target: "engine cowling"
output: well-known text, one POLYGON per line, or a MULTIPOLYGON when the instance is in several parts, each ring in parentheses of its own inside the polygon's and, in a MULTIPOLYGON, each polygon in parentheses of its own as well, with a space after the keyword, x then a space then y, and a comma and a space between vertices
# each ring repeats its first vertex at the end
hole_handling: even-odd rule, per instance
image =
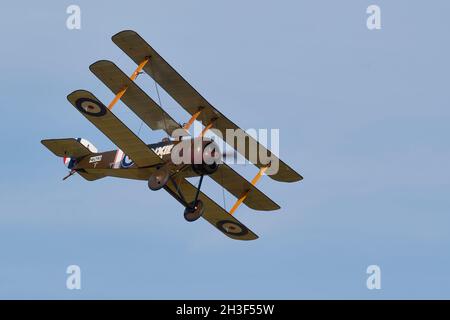
POLYGON ((196 173, 200 175, 213 173, 217 170, 221 160, 221 155, 219 147, 213 140, 199 137, 200 138, 182 140, 173 147, 171 154, 171 160, 174 165, 190 165, 196 173))
POLYGON ((194 172, 195 172, 200 175, 208 175, 214 173, 218 168, 218 164, 214 163, 215 164, 207 164, 203 163, 201 164, 194 164, 192 165, 194 172))
POLYGON ((198 174, 202 175, 203 174, 208 175, 214 173, 218 168, 219 163, 220 159, 220 153, 218 145, 214 141, 205 139, 200 140, 196 139, 193 139, 192 146, 192 156, 191 160, 193 170, 198 174))

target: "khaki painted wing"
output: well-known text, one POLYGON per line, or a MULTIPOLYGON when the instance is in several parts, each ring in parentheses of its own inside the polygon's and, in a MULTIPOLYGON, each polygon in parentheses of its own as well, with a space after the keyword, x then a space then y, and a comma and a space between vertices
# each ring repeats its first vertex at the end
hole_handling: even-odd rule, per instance
MULTIPOLYGON (((199 199, 204 203, 204 212, 203 217, 210 223, 224 234, 229 237, 236 240, 254 240, 259 237, 241 223, 233 216, 202 192, 199 193, 199 199)), ((178 179, 176 178, 178 186, 187 202, 194 201, 197 188, 184 178, 178 179)), ((170 180, 165 188, 168 192, 184 205, 183 201, 177 196, 177 190, 174 184, 170 180)))
POLYGON ((252 209, 264 211, 268 211, 280 209, 281 207, 263 193, 230 167, 224 163, 219 166, 217 171, 210 175, 210 177, 236 197, 239 198, 248 190, 248 194, 243 203, 252 209))
POLYGON ((72 105, 111 140, 116 145, 129 156, 138 167, 146 167, 155 165, 161 163, 161 158, 155 153, 138 137, 126 126, 102 103, 90 92, 83 90, 78 90, 69 94, 67 98, 72 105))
MULTIPOLYGON (((195 114, 201 109, 202 111, 197 120, 201 121, 205 127, 213 121, 213 128, 219 130, 224 138, 226 135, 226 129, 238 130, 240 128, 227 118, 220 112, 216 109, 203 97, 174 69, 137 33, 131 30, 127 30, 118 33, 112 37, 112 41, 120 48, 137 64, 143 61, 145 58, 150 57, 149 62, 145 65, 144 70, 191 115, 195 114)), ((254 163, 257 167, 262 168, 268 164, 260 160, 259 152, 255 153, 251 152, 252 147, 256 145, 259 151, 271 156, 271 152, 242 130, 242 133, 245 137, 245 145, 236 148, 246 159, 254 163)), ((268 176, 273 179, 284 182, 293 182, 302 180, 302 176, 279 159, 279 168, 278 172, 268 176)), ((225 141, 231 145, 235 141, 225 141)))
POLYGON ((82 144, 75 138, 64 138, 62 139, 50 139, 42 140, 41 143, 45 146, 58 157, 68 157, 79 158, 83 157, 92 153, 89 149, 82 144))
POLYGON ((127 88, 121 99, 135 114, 153 130, 165 130, 170 136, 174 130, 182 127, 168 114, 132 80, 112 62, 106 60, 102 60, 96 62, 90 66, 90 69, 98 79, 104 83, 115 95, 125 88, 127 88))

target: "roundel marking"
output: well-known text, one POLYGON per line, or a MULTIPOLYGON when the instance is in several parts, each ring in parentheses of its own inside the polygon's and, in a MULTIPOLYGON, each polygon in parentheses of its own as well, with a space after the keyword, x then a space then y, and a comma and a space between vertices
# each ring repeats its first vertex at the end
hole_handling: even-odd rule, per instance
POLYGON ((79 98, 79 99, 75 101, 75 105, 78 110, 83 113, 86 114, 93 116, 99 117, 105 115, 107 111, 106 112, 106 107, 101 103, 95 100, 87 98, 79 98))
POLYGON ((134 163, 127 155, 125 155, 122 160, 121 163, 121 167, 123 168, 127 168, 131 167, 134 163))
POLYGON ((226 234, 232 235, 235 236, 242 236, 247 234, 248 233, 248 229, 243 225, 229 220, 222 220, 216 223, 217 228, 226 234))

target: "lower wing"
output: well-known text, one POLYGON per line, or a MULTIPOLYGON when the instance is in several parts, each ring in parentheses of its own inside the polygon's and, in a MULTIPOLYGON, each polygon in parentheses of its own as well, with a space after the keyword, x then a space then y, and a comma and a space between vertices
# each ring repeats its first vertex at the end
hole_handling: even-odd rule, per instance
MULTIPOLYGON (((223 208, 202 192, 200 190, 198 198, 203 202, 204 210, 203 218, 204 218, 215 227, 224 234, 229 237, 236 240, 254 240, 259 237, 231 215, 223 208)), ((176 185, 170 180, 165 187, 166 191, 170 194, 185 206, 186 206, 185 200, 189 202, 195 199, 197 188, 184 178, 182 176, 181 179, 173 178, 177 180, 176 185), (184 198, 184 199, 179 196, 179 190, 184 198)))

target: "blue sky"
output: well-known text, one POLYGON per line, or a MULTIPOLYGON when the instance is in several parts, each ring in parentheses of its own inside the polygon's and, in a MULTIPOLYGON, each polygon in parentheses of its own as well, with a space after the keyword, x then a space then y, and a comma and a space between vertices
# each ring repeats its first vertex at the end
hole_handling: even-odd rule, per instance
MULTIPOLYGON (((449 1, 293 1, 193 1, 128 1, 116 4, 106 1, 13 2, 5 6, 0 22, 1 50, 0 140, 3 151, 0 164, 0 298, 60 298, 64 299, 97 298, 153 299, 240 298, 288 299, 331 298, 450 298, 449 133, 449 64, 449 1), (61 179, 67 172, 62 163, 40 144, 42 138, 84 137, 104 151, 115 146, 75 110, 66 100, 66 95, 76 89, 88 89, 105 103, 113 99, 110 91, 91 74, 87 66, 99 59, 111 59, 128 74, 136 67, 109 38, 123 28, 137 31, 219 110, 243 128, 280 128, 280 157, 306 178, 299 184, 281 184, 265 177, 258 186, 283 207, 278 212, 257 212, 242 206, 235 216, 261 237, 255 242, 241 242, 228 239, 204 221, 186 223, 182 216, 183 208, 167 194, 150 192, 145 182, 108 178, 90 183, 77 176, 62 183, 61 179), (82 30, 68 30, 65 25, 67 6, 74 3, 82 8, 82 30), (382 30, 370 31, 366 28, 366 7, 372 3, 381 6, 382 30), (373 263, 382 267, 382 290, 366 289, 366 268, 373 263), (66 290, 67 265, 78 264, 82 271, 82 290, 66 290)), ((189 116, 165 94, 161 97, 164 108, 181 123, 189 116)), ((141 122, 121 103, 113 111, 135 131, 141 122)), ((140 76, 137 83, 155 98, 154 83, 146 76, 140 76)), ((222 204, 222 189, 208 180, 207 193, 222 204)), ((144 128, 140 135, 147 143, 159 140, 163 135, 144 128)), ((252 166, 235 168, 249 179, 257 172, 252 166)), ((227 194, 225 205, 229 209, 234 200, 227 194)))

